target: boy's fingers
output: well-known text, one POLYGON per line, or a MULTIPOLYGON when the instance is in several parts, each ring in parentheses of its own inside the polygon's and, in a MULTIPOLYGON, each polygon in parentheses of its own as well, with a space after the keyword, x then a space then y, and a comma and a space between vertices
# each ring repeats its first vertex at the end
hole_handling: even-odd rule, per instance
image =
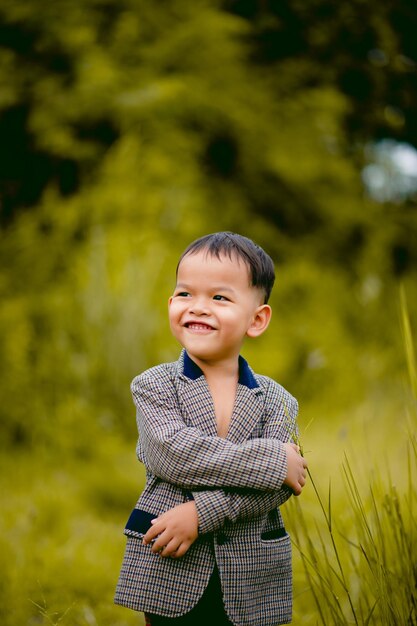
POLYGON ((184 543, 182 543, 175 552, 176 553, 171 554, 171 558, 178 559, 176 558, 180 558, 185 555, 187 551, 190 546, 190 544, 184 543))
POLYGON ((298 485, 293 489, 293 492, 295 496, 299 496, 301 493, 306 483, 306 475, 304 472, 300 477, 298 481, 298 485))
POLYGON ((161 531, 159 528, 158 524, 154 524, 154 525, 150 527, 146 533, 143 538, 143 543, 146 544, 150 543, 152 540, 156 538, 161 531))
POLYGON ((176 552, 180 545, 180 541, 173 539, 160 551, 160 556, 165 557, 171 556, 176 553, 176 552))
POLYGON ((143 538, 143 543, 146 545, 150 543, 163 533, 166 529, 166 526, 160 518, 156 518, 158 519, 152 521, 152 525, 145 534, 143 538))
POLYGON ((166 532, 162 532, 153 543, 151 547, 152 552, 157 553, 164 549, 171 539, 171 538, 166 532))

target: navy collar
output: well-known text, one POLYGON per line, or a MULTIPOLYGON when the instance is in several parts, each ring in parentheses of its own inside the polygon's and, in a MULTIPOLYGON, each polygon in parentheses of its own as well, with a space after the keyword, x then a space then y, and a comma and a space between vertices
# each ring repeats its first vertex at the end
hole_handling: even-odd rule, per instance
MULTIPOLYGON (((259 386, 246 360, 241 356, 239 356, 239 376, 238 383, 247 387, 250 389, 258 388, 259 386)), ((191 380, 195 380, 204 375, 201 369, 189 356, 185 350, 183 352, 184 356, 183 363, 183 374, 191 380)))

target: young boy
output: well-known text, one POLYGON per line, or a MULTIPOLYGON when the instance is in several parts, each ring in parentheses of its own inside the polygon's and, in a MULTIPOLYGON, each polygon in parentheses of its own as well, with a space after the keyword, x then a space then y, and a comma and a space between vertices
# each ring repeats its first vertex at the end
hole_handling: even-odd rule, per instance
POLYGON ((297 401, 272 379, 254 373, 240 354, 243 338, 260 336, 267 328, 272 313, 268 300, 274 281, 274 268, 271 258, 251 240, 233 233, 223 232, 205 236, 190 244, 181 257, 177 269, 177 282, 173 296, 169 300, 169 319, 172 332, 183 348, 179 361, 154 367, 134 379, 132 386, 139 433, 137 453, 146 468, 146 486, 126 526, 127 547, 114 602, 146 614, 147 623, 153 626, 171 625, 202 625, 273 626, 291 621, 292 596, 291 547, 278 507, 293 493, 299 495, 305 483, 306 463, 295 444, 289 442, 296 425, 297 401))

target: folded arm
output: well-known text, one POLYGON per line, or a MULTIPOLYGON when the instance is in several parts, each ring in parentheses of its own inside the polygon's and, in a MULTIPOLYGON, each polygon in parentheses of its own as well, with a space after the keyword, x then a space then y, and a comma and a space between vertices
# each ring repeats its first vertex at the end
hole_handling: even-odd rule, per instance
MULTIPOLYGON (((214 490, 194 491, 193 495, 197 509, 200 533, 212 532, 222 527, 226 521, 233 522, 254 518, 269 512, 284 503, 293 493, 292 489, 284 483, 281 487, 271 492, 248 492, 244 493, 230 492, 218 489, 214 490)), ((288 441, 296 428, 296 421, 298 410, 298 405, 295 399, 288 395, 288 403, 282 402, 272 388, 266 399, 266 410, 267 418, 265 422, 264 435, 268 437, 288 441)))
POLYGON ((276 426, 270 424, 265 427, 264 438, 251 439, 239 444, 235 444, 223 438, 204 435, 196 428, 188 426, 183 421, 175 392, 168 380, 164 384, 153 374, 147 372, 135 379, 132 385, 132 394, 137 408, 140 456, 150 472, 168 482, 189 490, 199 490, 203 488, 245 488, 273 492, 282 486, 287 474, 287 454, 283 442, 289 440, 288 433, 279 441, 277 435, 278 417, 276 426))
POLYGON ((218 490, 197 492, 193 494, 197 511, 199 532, 204 533, 212 532, 222 527, 226 521, 235 522, 255 518, 269 512, 282 504, 289 498, 292 493, 291 489, 284 485, 282 488, 274 492, 263 492, 242 494, 232 493, 228 493, 222 490, 218 490))

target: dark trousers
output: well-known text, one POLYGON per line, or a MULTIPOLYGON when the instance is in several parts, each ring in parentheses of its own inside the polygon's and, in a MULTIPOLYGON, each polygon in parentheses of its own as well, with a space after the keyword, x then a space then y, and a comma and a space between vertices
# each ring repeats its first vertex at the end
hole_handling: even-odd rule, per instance
POLYGON ((222 596, 221 585, 217 569, 216 567, 202 596, 196 606, 189 612, 179 617, 172 618, 151 614, 146 614, 146 623, 152 626, 230 626, 232 623, 228 618, 225 611, 222 596))

